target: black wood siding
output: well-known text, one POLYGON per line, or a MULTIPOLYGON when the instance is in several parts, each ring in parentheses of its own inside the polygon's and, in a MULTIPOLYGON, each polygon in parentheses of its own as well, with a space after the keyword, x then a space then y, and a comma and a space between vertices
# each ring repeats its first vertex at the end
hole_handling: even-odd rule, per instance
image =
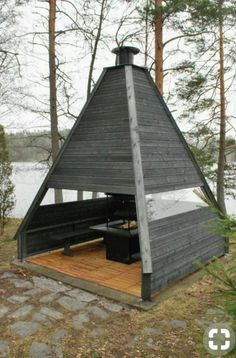
POLYGON ((89 229, 90 226, 102 223, 110 216, 112 212, 116 207, 114 201, 112 204, 112 199, 102 198, 97 199, 51 205, 40 206, 37 210, 32 219, 32 220, 25 233, 25 238, 24 257, 43 252, 63 247, 63 243, 52 239, 54 235, 79 231, 79 235, 72 240, 72 244, 79 243, 98 238, 99 235, 95 232, 89 229))
POLYGON ((149 230, 153 270, 151 277, 151 282, 152 294, 174 282, 186 276, 199 268, 194 261, 196 259, 200 260, 203 264, 215 257, 219 257, 224 255, 226 249, 225 244, 225 239, 221 236, 213 232, 210 222, 218 217, 210 211, 209 208, 201 208, 189 212, 154 221, 149 223, 149 230))
POLYGON ((182 141, 175 129, 153 86, 152 86, 144 69, 133 67, 137 111, 140 139, 141 153, 143 166, 145 193, 154 193, 184 188, 202 186, 202 181, 182 141))
POLYGON ((46 186, 56 188, 73 189, 104 192, 110 192, 128 194, 134 194, 135 190, 129 127, 127 99, 124 67, 108 69, 102 81, 72 136, 46 186))

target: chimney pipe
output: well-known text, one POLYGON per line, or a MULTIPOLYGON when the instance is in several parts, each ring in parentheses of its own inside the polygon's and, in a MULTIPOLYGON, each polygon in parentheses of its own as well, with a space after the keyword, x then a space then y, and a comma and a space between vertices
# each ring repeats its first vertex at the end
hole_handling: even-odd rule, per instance
POLYGON ((140 51, 139 49, 131 46, 123 46, 115 48, 112 51, 112 53, 116 54, 116 65, 122 65, 133 64, 133 59, 134 55, 138 54, 140 51))

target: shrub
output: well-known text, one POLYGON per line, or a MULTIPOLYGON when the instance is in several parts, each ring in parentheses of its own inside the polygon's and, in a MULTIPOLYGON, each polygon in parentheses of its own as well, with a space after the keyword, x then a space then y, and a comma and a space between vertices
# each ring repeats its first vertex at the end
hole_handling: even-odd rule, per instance
POLYGON ((15 203, 14 186, 11 180, 12 170, 12 166, 9 160, 9 156, 7 148, 5 135, 4 130, 2 126, 0 126, 0 235, 3 235, 4 228, 8 220, 9 215, 14 207, 15 203))

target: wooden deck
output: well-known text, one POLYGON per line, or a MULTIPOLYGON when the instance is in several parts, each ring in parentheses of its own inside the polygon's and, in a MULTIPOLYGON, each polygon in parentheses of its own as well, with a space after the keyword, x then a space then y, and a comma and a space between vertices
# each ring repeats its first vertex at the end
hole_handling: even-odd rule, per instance
POLYGON ((59 272, 72 277, 96 283, 101 285, 107 287, 139 297, 141 296, 141 262, 139 261, 128 265, 112 261, 106 259, 104 245, 100 242, 93 242, 88 244, 77 246, 73 248, 73 256, 71 257, 63 255, 61 251, 57 251, 29 258, 27 262, 33 263, 59 272))

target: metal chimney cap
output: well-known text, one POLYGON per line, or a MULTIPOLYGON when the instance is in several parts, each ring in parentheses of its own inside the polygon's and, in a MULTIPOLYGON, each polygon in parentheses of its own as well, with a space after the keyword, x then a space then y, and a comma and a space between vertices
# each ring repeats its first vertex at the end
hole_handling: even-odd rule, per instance
POLYGON ((138 48, 130 46, 122 46, 120 47, 114 48, 112 51, 112 53, 116 54, 116 65, 133 64, 133 59, 134 55, 138 54, 140 51, 138 48))

